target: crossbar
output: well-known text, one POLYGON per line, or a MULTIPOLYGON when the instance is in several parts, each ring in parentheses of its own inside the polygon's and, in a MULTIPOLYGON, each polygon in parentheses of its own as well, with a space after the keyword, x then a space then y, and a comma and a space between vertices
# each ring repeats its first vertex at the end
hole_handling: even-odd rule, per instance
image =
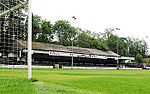
POLYGON ((10 13, 11 12, 12 12, 23 7, 28 3, 26 2, 21 3, 23 4, 19 4, 15 6, 10 9, 7 10, 1 13, 0 12, 0 17, 2 17, 10 13))

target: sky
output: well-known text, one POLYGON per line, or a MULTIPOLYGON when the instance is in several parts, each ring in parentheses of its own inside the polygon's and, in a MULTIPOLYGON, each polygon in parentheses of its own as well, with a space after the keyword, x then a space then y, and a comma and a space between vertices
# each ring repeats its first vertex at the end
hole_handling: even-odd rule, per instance
MULTIPOLYGON (((119 31, 115 31, 114 33, 121 37, 126 37, 128 36, 136 38, 143 39, 148 43, 149 47, 150 48, 150 4, 150 0, 32 0, 32 12, 37 15, 41 16, 44 19, 50 20, 53 24, 58 20, 66 20, 70 22, 73 26, 82 28, 82 29, 86 30, 90 30, 93 32, 103 32, 107 28, 120 28, 120 30, 119 31), (74 16, 78 19, 74 20, 72 19, 72 16, 74 16), (145 37, 148 36, 147 38, 145 37)), ((150 53, 150 49, 149 48, 149 50, 150 53)))

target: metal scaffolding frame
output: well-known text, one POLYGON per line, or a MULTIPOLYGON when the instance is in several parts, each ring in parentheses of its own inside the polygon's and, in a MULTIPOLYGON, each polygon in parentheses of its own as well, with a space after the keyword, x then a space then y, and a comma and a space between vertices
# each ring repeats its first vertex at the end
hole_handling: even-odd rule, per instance
POLYGON ((0 3, 1 4, 0 11, 0 51, 1 55, 0 56, 0 64, 15 65, 20 63, 21 58, 26 58, 27 60, 27 55, 25 54, 21 54, 19 46, 16 40, 27 40, 27 30, 25 24, 25 23, 27 20, 27 14, 26 16, 24 12, 23 14, 23 10, 28 6, 24 6, 27 4, 27 0, 1 0, 0 3))
POLYGON ((10 8, 1 2, 0 3, 0 4, 6 8, 8 9, 6 11, 5 8, 2 12, 1 10, 0 17, 7 15, 7 14, 16 10, 20 8, 25 6, 27 3, 28 2, 22 2, 19 0, 16 1, 21 3, 19 4, 17 4, 17 5, 10 8))

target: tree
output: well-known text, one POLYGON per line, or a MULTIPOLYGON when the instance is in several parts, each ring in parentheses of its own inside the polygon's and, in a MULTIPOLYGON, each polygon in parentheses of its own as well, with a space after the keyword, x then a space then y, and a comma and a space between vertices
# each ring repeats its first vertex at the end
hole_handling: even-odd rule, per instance
POLYGON ((136 57, 134 56, 139 53, 140 54, 144 57, 146 57, 146 54, 148 47, 147 43, 143 40, 141 40, 137 38, 132 38, 128 37, 128 42, 129 52, 130 56, 136 57))
POLYGON ((79 31, 76 41, 77 39, 76 43, 76 47, 77 46, 85 48, 90 48, 102 50, 109 50, 109 48, 106 43, 106 41, 99 37, 98 34, 94 33, 90 33, 92 32, 88 30, 86 31, 80 30, 80 33, 79 31))
POLYGON ((68 21, 62 20, 58 20, 60 21, 56 21, 54 25, 54 28, 53 28, 56 33, 56 34, 58 38, 58 43, 62 45, 69 46, 71 46, 72 42, 72 40, 74 40, 76 36, 77 32, 76 33, 76 28, 71 26, 71 25, 68 21))
POLYGON ((38 41, 38 37, 41 32, 41 21, 42 23, 41 17, 36 15, 32 14, 32 41, 38 41))
POLYGON ((36 15, 32 14, 32 41, 35 41, 33 42, 38 41, 39 41, 38 38, 39 34, 40 36, 41 30, 41 21, 42 23, 41 17, 36 15))
POLYGON ((150 65, 150 58, 144 58, 143 61, 143 63, 149 63, 150 65))
POLYGON ((48 43, 52 42, 53 38, 54 40, 54 37, 53 32, 54 34, 52 26, 53 28, 53 26, 50 22, 50 21, 43 20, 41 24, 41 32, 38 37, 38 41, 41 42, 48 43))
MULTIPOLYGON (((105 39, 106 43, 110 49, 112 51, 117 53, 117 45, 118 47, 118 54, 122 56, 128 56, 128 52, 127 49, 128 49, 127 45, 128 47, 127 43, 127 39, 123 37, 118 37, 118 36, 113 34, 112 31, 108 31, 106 28, 107 31, 103 33, 103 39, 105 39)), ((108 30, 112 30, 114 29, 110 29, 108 30)))
POLYGON ((128 42, 127 38, 121 37, 118 39, 118 43, 119 53, 121 56, 129 56, 128 46, 128 42))
POLYGON ((143 40, 137 39, 139 38, 135 38, 127 37, 129 38, 121 37, 116 36, 118 35, 113 34, 114 29, 112 28, 108 28, 108 30, 107 28, 103 34, 102 32, 102 37, 106 42, 106 43, 110 49, 111 51, 112 49, 112 51, 117 53, 117 44, 118 46, 118 54, 122 56, 129 56, 136 57, 136 53, 137 55, 138 53, 142 55, 143 57, 147 56, 144 54, 146 54, 148 47, 147 48, 147 43, 143 40))
POLYGON ((92 40, 90 36, 87 35, 88 32, 82 31, 82 29, 79 33, 78 31, 78 35, 76 39, 77 40, 75 44, 77 46, 85 48, 90 48, 90 44, 89 41, 92 40))
POLYGON ((106 41, 104 39, 100 38, 96 39, 97 41, 97 48, 96 46, 97 49, 106 51, 110 50, 110 49, 106 43, 106 41))
POLYGON ((143 59, 143 56, 141 54, 137 54, 136 56, 136 60, 138 63, 142 63, 143 59))
POLYGON ((108 28, 106 29, 105 29, 104 33, 101 33, 102 37, 106 42, 108 45, 109 41, 108 43, 110 36, 112 36, 114 31, 114 28, 108 28))
POLYGON ((54 33, 53 26, 50 21, 45 20, 41 20, 43 19, 39 16, 33 14, 32 17, 33 21, 32 19, 33 23, 32 21, 32 28, 33 26, 32 31, 33 41, 38 42, 48 43, 52 42, 52 41, 54 38, 54 33))

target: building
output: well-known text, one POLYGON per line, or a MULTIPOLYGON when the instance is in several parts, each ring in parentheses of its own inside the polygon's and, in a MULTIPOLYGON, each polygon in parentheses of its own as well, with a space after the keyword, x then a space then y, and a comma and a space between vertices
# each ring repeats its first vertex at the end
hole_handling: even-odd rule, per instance
MULTIPOLYGON (((32 45, 33 46, 32 60, 33 65, 51 66, 58 64, 61 66, 71 66, 72 52, 72 47, 70 46, 64 46, 55 44, 43 43, 37 42, 33 42, 32 45)), ((92 67, 104 66, 113 67, 117 66, 117 64, 116 60, 119 59, 120 62, 124 60, 134 60, 134 58, 126 57, 122 57, 111 51, 105 51, 94 49, 89 48, 73 47, 74 66, 83 66, 92 67)), ((27 61, 26 57, 27 51, 27 42, 22 40, 18 40, 14 43, 15 45, 14 47, 16 48, 17 45, 18 48, 15 53, 8 53, 8 59, 13 62, 11 63, 9 64, 13 64, 17 65, 19 64, 23 65, 26 65, 26 61, 27 61), (16 62, 18 63, 15 63, 16 62)), ((14 49, 13 47, 12 49, 14 49)))

